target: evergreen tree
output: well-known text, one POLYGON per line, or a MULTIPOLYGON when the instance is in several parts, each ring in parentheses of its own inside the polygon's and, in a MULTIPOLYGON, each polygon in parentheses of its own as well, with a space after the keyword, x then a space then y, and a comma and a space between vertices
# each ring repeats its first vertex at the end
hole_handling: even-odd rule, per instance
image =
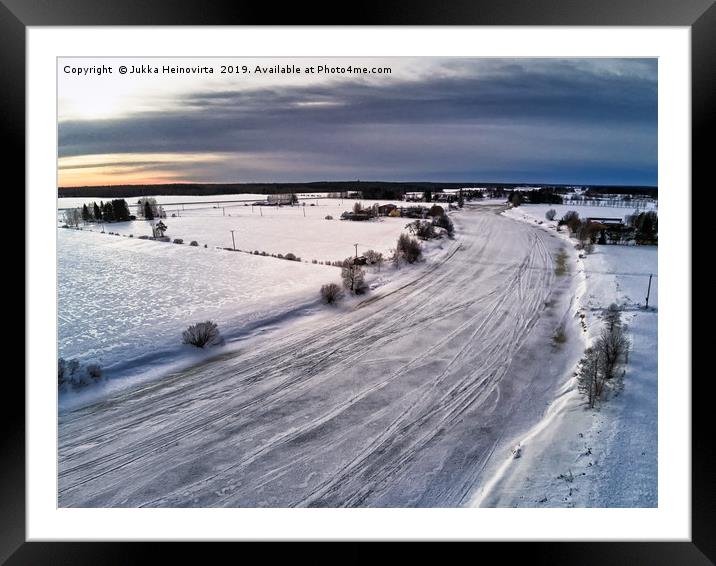
POLYGON ((111 202, 103 203, 102 213, 103 219, 107 222, 113 222, 115 219, 114 215, 113 206, 111 202))
POLYGON ((149 201, 145 201, 144 206, 144 215, 147 220, 153 220, 154 216, 151 204, 150 205, 149 201))
POLYGON ((98 221, 102 220, 102 215, 100 207, 98 206, 96 202, 93 202, 94 220, 98 221))
POLYGON ((112 204, 114 216, 115 221, 128 221, 130 218, 130 212, 126 200, 122 199, 112 199, 112 204))
POLYGON ((91 216, 87 206, 86 204, 83 204, 82 211, 82 219, 84 222, 88 222, 91 220, 91 216))

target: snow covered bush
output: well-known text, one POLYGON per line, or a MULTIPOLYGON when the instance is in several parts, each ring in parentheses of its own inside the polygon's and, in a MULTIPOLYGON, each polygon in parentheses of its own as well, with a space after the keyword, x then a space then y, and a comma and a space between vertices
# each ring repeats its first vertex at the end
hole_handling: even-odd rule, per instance
POLYGON ((326 215, 325 218, 327 220, 332 220, 333 218, 334 217, 330 215, 326 215))
POLYGON ((300 261, 300 258, 296 258, 295 254, 288 252, 283 258, 292 261, 300 261))
POLYGON ((406 225, 406 227, 412 235, 417 236, 419 239, 424 240, 432 239, 437 237, 437 233, 435 231, 434 226, 431 222, 427 221, 416 220, 406 225))
POLYGON ((199 245, 197 241, 191 241, 189 246, 198 247, 198 245, 199 245))
POLYGON ((219 344, 221 339, 217 324, 212 321, 206 321, 191 325, 182 333, 182 343, 192 345, 201 348, 208 346, 219 344))
POLYGON ((179 238, 175 238, 173 241, 174 244, 183 244, 183 239, 179 238))
POLYGON ((414 263, 420 259, 422 255, 422 250, 418 241, 414 238, 412 238, 406 234, 401 234, 397 240, 396 249, 392 260, 398 265, 405 261, 410 264, 414 263))
POLYGON ((555 345, 557 345, 565 343, 567 339, 566 334, 565 328, 564 324, 560 324, 555 331, 553 335, 553 341, 555 345))
POLYGON ((67 360, 63 358, 58 358, 58 386, 65 389, 78 387, 82 387, 99 380, 102 375, 102 370, 99 364, 91 363, 85 366, 83 370, 78 360, 75 359, 67 360))
POLYGON ((102 375, 102 370, 99 364, 93 363, 86 366, 85 371, 87 376, 95 381, 100 379, 102 375))
POLYGON ((556 210, 554 209, 549 209, 545 214, 545 218, 549 221, 553 221, 556 216, 556 210))
POLYGON ((324 303, 329 304, 333 304, 339 301, 343 296, 343 291, 337 284, 333 283, 329 283, 322 286, 320 290, 320 294, 322 299, 324 303))
POLYGON ((452 238, 454 234, 454 225, 451 219, 447 215, 443 214, 444 215, 437 216, 434 221, 434 225, 445 229, 449 237, 452 238))

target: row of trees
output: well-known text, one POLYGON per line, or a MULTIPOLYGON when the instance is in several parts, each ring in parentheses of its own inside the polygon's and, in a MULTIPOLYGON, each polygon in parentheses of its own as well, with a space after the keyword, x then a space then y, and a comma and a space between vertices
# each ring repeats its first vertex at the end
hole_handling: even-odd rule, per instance
POLYGON ((82 222, 86 223, 93 222, 118 222, 131 220, 136 218, 130 214, 128 205, 124 199, 115 199, 107 202, 100 201, 100 203, 94 202, 90 204, 85 204, 81 207, 67 210, 64 213, 65 224, 72 226, 78 226, 82 222))
POLYGON ((526 191, 510 191, 507 197, 508 202, 514 207, 519 206, 524 203, 535 204, 563 204, 563 197, 553 189, 549 188, 542 188, 526 191))
POLYGON ((122 199, 115 199, 106 202, 100 201, 99 206, 95 201, 90 205, 84 204, 82 208, 82 219, 86 222, 118 222, 127 221, 133 218, 131 214, 126 200, 122 199))
POLYGON ((606 311, 604 317, 604 327, 594 344, 585 351, 584 357, 580 360, 577 375, 579 391, 585 396, 589 407, 593 408, 601 401, 606 399, 609 391, 619 390, 623 382, 617 371, 619 364, 627 360, 630 343, 626 333, 626 329, 621 320, 621 313, 619 307, 613 303, 606 311))

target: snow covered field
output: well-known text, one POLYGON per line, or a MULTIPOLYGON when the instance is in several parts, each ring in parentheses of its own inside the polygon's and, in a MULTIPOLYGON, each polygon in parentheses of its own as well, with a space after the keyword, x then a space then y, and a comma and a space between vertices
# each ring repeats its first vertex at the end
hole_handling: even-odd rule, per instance
POLYGON ((222 331, 245 329, 256 321, 283 315, 316 303, 320 286, 328 282, 340 282, 340 271, 335 267, 307 264, 232 252, 64 229, 58 229, 58 344, 60 356, 100 364, 108 377, 129 377, 136 372, 145 373, 154 365, 160 366, 181 357, 196 358, 195 348, 180 345, 182 331, 190 324, 208 319, 216 321, 222 331))
MULTIPOLYGON (((577 363, 583 349, 600 332, 602 311, 614 301, 624 309, 623 320, 627 325, 632 345, 625 371, 623 390, 605 402, 599 411, 587 410, 573 378, 566 383, 540 423, 527 433, 512 439, 513 444, 520 444, 522 457, 513 460, 508 454, 491 479, 475 495, 471 504, 488 507, 654 507, 658 505, 657 490, 657 406, 658 252, 654 246, 595 246, 595 252, 575 262, 580 280, 571 327, 573 339, 569 341, 569 356, 577 363), (643 309, 650 274, 653 274, 648 310, 643 309), (578 314, 584 314, 585 328, 581 328, 578 314)), ((539 215, 533 206, 523 206, 505 213, 510 216, 533 222, 539 215)))
MULTIPOLYGON (((107 366, 123 373, 156 363, 152 378, 98 391, 60 407, 59 423, 59 506, 249 507, 324 506, 420 507, 487 506, 656 506, 656 369, 658 278, 653 279, 649 311, 640 310, 650 273, 657 274, 657 248, 596 245, 596 252, 580 260, 566 234, 526 213, 526 205, 501 214, 505 206, 476 203, 453 215, 458 237, 433 244, 424 264, 374 275, 374 291, 335 310, 315 304, 317 288, 340 273, 335 268, 215 250, 67 230, 59 230, 61 315, 61 342, 87 360, 102 350, 107 366), (596 412, 586 411, 570 376, 589 339, 599 332, 602 309, 615 301, 623 306, 633 345, 622 391, 596 412), (211 316, 239 340, 207 355, 178 358, 180 332, 188 323, 211 316), (554 256, 560 250, 568 251, 568 275, 555 275, 554 256), (568 342, 556 346, 553 333, 564 324, 568 342), (157 351, 180 363, 172 369, 157 351), (513 460, 511 450, 519 443, 522 457, 513 460), (160 307, 143 311, 145 302, 160 307), (119 334, 105 339, 107 329, 119 334)), ((302 207, 275 209, 288 224, 304 222, 302 207)), ((167 221, 201 221, 207 217, 188 215, 167 221)), ((215 208, 211 221, 228 218, 215 208)), ((361 229, 369 223, 339 223, 361 229)))
POLYGON ((455 215, 459 238, 444 243, 426 264, 404 270, 402 275, 351 307, 322 316, 308 316, 245 341, 240 349, 135 389, 119 392, 96 404, 59 414, 59 506, 463 506, 509 447, 508 440, 537 423, 565 377, 563 355, 551 345, 552 334, 571 310, 573 278, 554 275, 553 255, 564 245, 556 236, 502 216, 495 207, 475 206, 455 215), (538 355, 542 364, 530 363, 538 355))
MULTIPOLYGON (((166 210, 168 218, 162 220, 168 227, 166 235, 173 239, 182 238, 186 244, 193 240, 211 247, 232 247, 232 229, 237 249, 278 254, 292 253, 306 261, 336 261, 355 254, 354 244, 358 243, 358 254, 372 248, 385 254, 394 247, 398 236, 409 220, 402 218, 383 218, 367 222, 340 221, 340 214, 353 208, 355 200, 310 199, 305 206, 247 206, 235 203, 219 208, 217 203, 166 210), (328 215, 333 216, 333 220, 325 220, 328 215), (172 219, 171 214, 180 215, 172 219)), ((137 237, 142 235, 151 236, 151 227, 149 221, 140 221, 105 224, 104 230, 137 237)), ((102 231, 102 225, 89 225, 88 229, 102 231)), ((363 200, 363 205, 370 206, 376 201, 363 200)), ((384 205, 389 201, 379 201, 384 205)))
MULTIPOLYGON (((581 219, 585 219, 589 217, 597 217, 616 218, 624 220, 626 216, 632 215, 637 209, 636 207, 632 208, 601 206, 582 206, 575 204, 563 204, 559 205, 551 204, 524 204, 509 213, 512 215, 521 215, 528 216, 538 221, 554 224, 560 219, 569 211, 574 211, 578 213, 581 219), (544 213, 553 208, 556 212, 555 221, 551 222, 547 221, 544 213)), ((645 209, 643 205, 638 210, 642 212, 645 210, 656 210, 651 202, 645 209)))

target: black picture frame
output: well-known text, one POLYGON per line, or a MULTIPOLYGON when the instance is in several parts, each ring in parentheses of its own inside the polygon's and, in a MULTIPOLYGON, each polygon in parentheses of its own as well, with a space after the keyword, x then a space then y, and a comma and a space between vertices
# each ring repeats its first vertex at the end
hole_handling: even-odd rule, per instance
MULTIPOLYGON (((692 186, 708 186, 707 167, 713 159, 707 137, 711 137, 716 87, 716 7, 713 0, 527 0, 430 2, 422 0, 408 3, 393 0, 329 9, 321 5, 294 4, 277 7, 265 4, 202 2, 194 0, 161 1, 123 0, 0 0, 0 121, 5 142, 5 162, 15 167, 18 181, 24 185, 25 123, 25 38, 27 26, 188 25, 458 25, 681 26, 691 27, 692 103, 692 186)), ((708 379, 692 379, 692 537, 690 542, 568 542, 481 543, 510 561, 534 564, 712 564, 716 558, 714 486, 716 468, 710 422, 711 397, 707 393, 708 379)), ((0 458, 0 562, 9 564, 130 564, 157 559, 170 560, 170 554, 180 552, 183 560, 195 558, 209 564, 223 555, 225 545, 169 545, 158 543, 25 542, 25 420, 23 407, 14 415, 4 412, 0 458)), ((377 555, 372 546, 355 543, 338 550, 291 545, 293 560, 304 554, 312 559, 359 561, 377 555)), ((5 380, 6 399, 18 400, 24 398, 24 385, 18 379, 5 380)), ((439 549, 443 560, 461 547, 446 549, 439 549)), ((711 377, 709 371, 699 377, 711 377)), ((248 557, 235 554, 237 560, 248 557)))

